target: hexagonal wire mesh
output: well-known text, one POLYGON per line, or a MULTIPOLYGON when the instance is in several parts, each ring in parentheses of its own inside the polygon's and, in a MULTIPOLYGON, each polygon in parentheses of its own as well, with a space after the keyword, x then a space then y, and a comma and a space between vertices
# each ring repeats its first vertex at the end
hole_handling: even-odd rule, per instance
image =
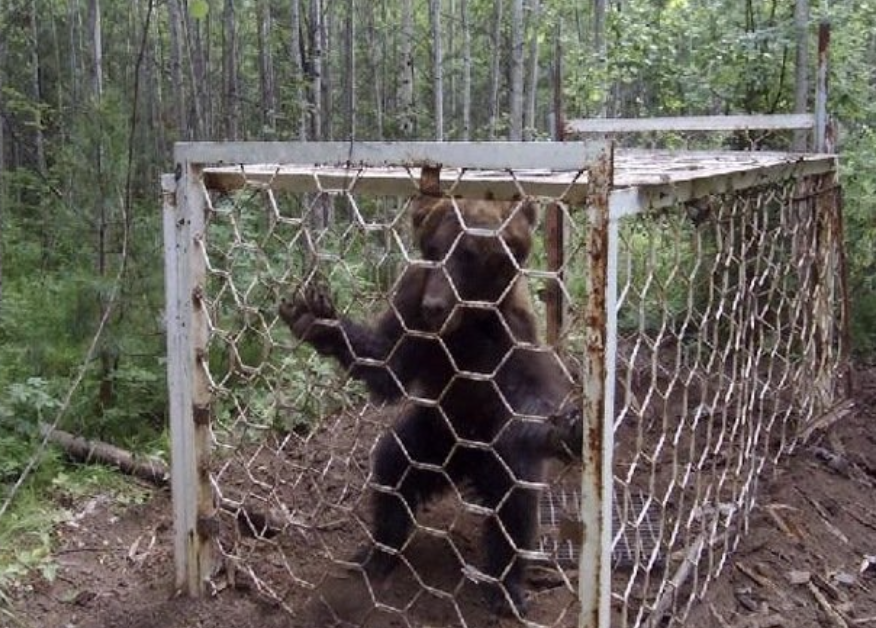
MULTIPOLYGON (((581 470, 564 455, 534 453, 539 437, 503 450, 503 435, 522 433, 530 439, 581 391, 579 358, 584 353, 588 278, 585 213, 569 200, 582 172, 566 174, 551 196, 536 198, 515 169, 491 174, 493 190, 503 184, 564 226, 565 247, 558 265, 554 241, 543 238, 546 219, 536 224, 529 257, 516 256, 505 233, 525 210, 525 202, 509 203, 498 221, 478 223, 467 200, 449 202, 455 236, 438 256, 425 248, 409 217, 419 209, 420 169, 308 169, 246 167, 209 173, 190 184, 187 197, 207 204, 201 255, 205 271, 193 306, 204 313, 203 347, 195 366, 194 405, 209 408, 211 491, 222 515, 196 527, 220 552, 208 580, 256 588, 306 625, 482 625, 492 616, 484 591, 501 610, 515 610, 514 561, 489 561, 498 546, 526 559, 530 626, 580 626, 577 564, 582 515, 581 470), (434 328, 407 321, 402 298, 411 272, 423 267, 441 272, 464 322, 455 324, 451 313, 434 328), (496 265, 489 269, 501 289, 488 296, 463 294, 462 279, 451 270, 471 238, 498 239, 498 262, 511 261, 514 279, 501 281, 496 265), (565 312, 553 350, 516 336, 503 300, 521 275, 527 279, 541 338, 554 295, 561 294, 565 312), (519 408, 505 373, 548 358, 550 377, 570 383, 550 403, 519 408), (341 320, 356 320, 385 331, 387 317, 403 323, 384 353, 364 349, 361 328, 333 323, 329 350, 299 325, 302 309, 341 320), (464 339, 480 355, 504 347, 485 367, 451 339, 453 325, 477 327, 478 340, 464 339), (432 349, 419 345, 414 360, 393 362, 410 338, 437 342, 446 357, 436 367, 432 349), (541 530, 531 546, 513 528, 524 521, 520 508, 536 511, 541 530), (383 519, 413 521, 412 535, 388 544, 383 519), (389 575, 369 566, 367 549, 377 543, 394 562, 389 575), (405 370, 448 368, 436 390, 405 370), (399 394, 377 394, 367 370, 388 374, 399 394), (403 452, 391 460, 404 469, 388 477, 378 462, 390 448, 403 452), (502 514, 518 494, 538 494, 508 517, 502 514), (429 415, 415 424, 420 441, 407 439, 410 412, 429 415), (276 308, 285 296, 297 313, 283 323, 276 308), (528 460, 545 458, 547 474, 528 474, 528 460), (487 434, 469 426, 500 416, 487 434), (475 385, 452 392, 460 381, 487 385, 488 395, 475 385), (358 358, 337 369, 342 352, 358 358), (372 509, 383 498, 397 506, 372 509)), ((611 612, 599 625, 636 626, 682 622, 690 606, 722 568, 745 528, 759 479, 795 441, 797 430, 826 411, 840 396, 844 346, 838 196, 832 173, 796 177, 792 174, 736 192, 708 193, 646 213, 615 212, 608 233, 609 311, 605 357, 613 399, 613 482, 611 548, 611 612)), ((484 182, 482 171, 444 169, 441 184, 451 197, 484 182)), ((476 274, 484 256, 464 258, 470 275, 476 274)))

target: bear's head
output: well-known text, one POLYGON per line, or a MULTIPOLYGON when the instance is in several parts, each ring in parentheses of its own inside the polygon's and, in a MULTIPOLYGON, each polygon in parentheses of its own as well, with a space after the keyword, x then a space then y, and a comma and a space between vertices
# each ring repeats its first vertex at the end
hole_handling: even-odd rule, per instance
POLYGON ((500 306, 506 302, 520 280, 520 269, 526 261, 532 247, 532 230, 537 218, 536 205, 530 201, 502 201, 441 198, 421 196, 413 202, 412 221, 415 241, 427 263, 420 298, 420 316, 429 330, 451 330, 458 325, 462 315, 457 305, 469 303, 483 311, 485 303, 500 306))

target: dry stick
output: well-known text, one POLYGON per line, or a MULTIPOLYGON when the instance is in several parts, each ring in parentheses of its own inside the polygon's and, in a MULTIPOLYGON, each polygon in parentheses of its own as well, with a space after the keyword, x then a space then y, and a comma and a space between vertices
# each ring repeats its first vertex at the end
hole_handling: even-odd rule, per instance
POLYGON ((656 603, 644 626, 648 628, 657 628, 663 617, 670 610, 676 591, 681 588, 689 577, 693 569, 698 563, 705 544, 705 534, 701 533, 687 551, 684 558, 670 581, 666 590, 656 603))
POLYGON ((810 591, 815 598, 817 602, 830 620, 832 625, 838 628, 848 628, 848 624, 839 612, 832 606, 824 595, 816 585, 810 581, 807 584, 810 591))

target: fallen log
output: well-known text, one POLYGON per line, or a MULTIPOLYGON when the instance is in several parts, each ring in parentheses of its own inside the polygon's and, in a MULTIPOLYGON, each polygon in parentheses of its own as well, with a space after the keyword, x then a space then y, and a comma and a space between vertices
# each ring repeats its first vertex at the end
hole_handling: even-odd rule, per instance
MULTIPOLYGON (((50 442, 60 447, 69 458, 86 464, 97 463, 110 465, 117 468, 122 472, 160 487, 168 486, 170 482, 170 468, 162 461, 142 458, 127 450, 102 441, 90 439, 57 429, 53 429, 49 424, 39 424, 40 434, 50 442)), ((254 509, 227 498, 222 498, 219 505, 221 509, 235 516, 241 533, 248 536, 269 538, 274 536, 282 530, 287 520, 281 514, 271 510, 254 509)))
POLYGON ((170 478, 170 471, 168 465, 161 461, 139 457, 129 451, 102 441, 88 439, 59 429, 54 429, 49 425, 41 423, 39 427, 41 436, 62 448, 67 456, 75 460, 86 463, 101 463, 111 465, 128 474, 158 486, 165 486, 169 484, 170 478))

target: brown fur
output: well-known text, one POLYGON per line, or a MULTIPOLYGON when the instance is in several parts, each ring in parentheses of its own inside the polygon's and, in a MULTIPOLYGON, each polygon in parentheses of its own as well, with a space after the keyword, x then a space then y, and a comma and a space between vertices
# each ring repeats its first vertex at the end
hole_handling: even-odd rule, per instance
MULTIPOLYGON (((294 333, 322 353, 338 360, 351 375, 365 382, 375 399, 388 401, 412 397, 407 409, 375 447, 372 480, 384 490, 374 493, 374 539, 385 548, 401 549, 414 526, 410 516, 425 502, 449 488, 449 482, 473 484, 485 507, 493 511, 486 524, 486 573, 494 578, 488 597, 497 610, 524 612, 523 566, 516 550, 533 548, 536 530, 537 492, 516 482, 541 483, 545 458, 561 454, 558 442, 579 450, 581 424, 567 423, 563 431, 545 418, 559 414, 572 389, 567 374, 552 354, 538 347, 537 328, 522 267, 530 253, 536 210, 532 202, 503 202, 420 197, 411 202, 414 237, 424 259, 407 267, 393 289, 391 306, 370 327, 337 315, 327 291, 312 286, 280 305, 280 315, 294 333), (428 466, 443 468, 443 473, 428 470, 428 466)), ((369 576, 379 579, 395 565, 395 553, 365 547, 360 557, 369 576)))

